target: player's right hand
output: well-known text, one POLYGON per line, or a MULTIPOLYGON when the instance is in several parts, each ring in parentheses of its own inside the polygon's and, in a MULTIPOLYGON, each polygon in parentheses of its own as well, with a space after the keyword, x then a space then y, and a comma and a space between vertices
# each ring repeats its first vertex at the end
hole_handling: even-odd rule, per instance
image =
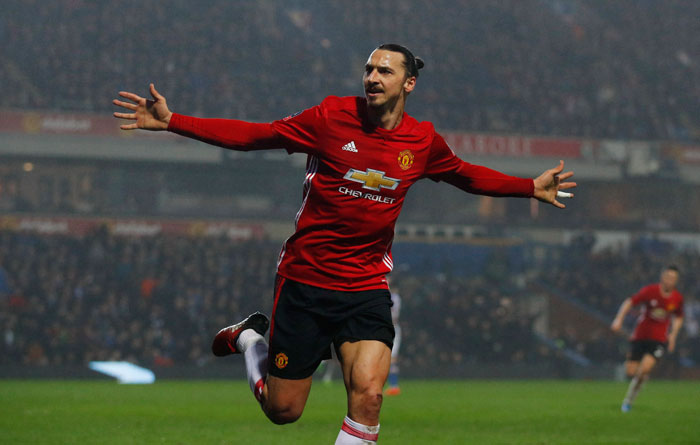
POLYGON ((172 113, 168 108, 165 97, 159 94, 151 82, 150 90, 153 100, 146 99, 133 93, 123 91, 119 92, 119 96, 128 99, 134 103, 122 101, 117 99, 113 100, 113 104, 134 112, 132 113, 113 112, 113 116, 117 118, 136 121, 133 123, 120 125, 121 130, 147 129, 146 130, 158 131, 167 130, 172 113))

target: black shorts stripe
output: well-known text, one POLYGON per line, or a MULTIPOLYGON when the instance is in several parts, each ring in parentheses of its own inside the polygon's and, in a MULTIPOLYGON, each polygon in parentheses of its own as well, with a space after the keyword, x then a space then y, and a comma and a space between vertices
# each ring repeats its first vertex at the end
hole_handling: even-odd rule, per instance
POLYGON ((275 315, 280 294, 286 280, 287 279, 277 274, 276 278, 274 294, 274 299, 271 320, 269 332, 269 337, 271 341, 274 333, 274 329, 275 315))

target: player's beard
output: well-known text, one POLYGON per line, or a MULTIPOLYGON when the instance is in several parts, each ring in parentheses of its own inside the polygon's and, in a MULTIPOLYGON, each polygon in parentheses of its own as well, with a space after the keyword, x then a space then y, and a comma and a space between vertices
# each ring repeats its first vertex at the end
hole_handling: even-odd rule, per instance
MULTIPOLYGON (((403 94, 399 94, 399 95, 391 97, 387 97, 383 102, 377 103, 372 103, 368 97, 366 97, 367 105, 373 115, 381 116, 387 113, 393 113, 399 106, 403 112, 403 110, 405 103, 405 99, 403 94)), ((384 92, 384 96, 386 97, 386 92, 384 92)))

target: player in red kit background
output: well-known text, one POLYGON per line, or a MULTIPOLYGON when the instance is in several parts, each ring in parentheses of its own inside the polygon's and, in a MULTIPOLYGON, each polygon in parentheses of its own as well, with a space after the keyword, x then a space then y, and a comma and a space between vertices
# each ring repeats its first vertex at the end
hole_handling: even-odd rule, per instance
POLYGON ((302 205, 296 217, 295 232, 283 245, 279 258, 268 344, 264 338, 269 319, 260 312, 235 325, 223 329, 216 335, 212 348, 216 356, 243 352, 250 386, 266 415, 275 423, 291 423, 301 417, 311 386, 311 376, 323 358, 329 358, 332 344, 341 363, 348 399, 348 411, 335 444, 375 443, 378 436, 382 390, 389 371, 394 333, 386 275, 394 267, 391 252, 395 224, 406 194, 412 183, 424 178, 447 182, 468 192, 493 196, 533 197, 563 209, 556 192, 577 186, 572 182, 561 182, 572 176, 573 172, 563 173, 563 162, 534 179, 520 178, 464 162, 456 156, 429 122, 420 122, 404 112, 406 98, 414 90, 422 62, 403 46, 391 44, 379 46, 368 58, 363 77, 365 97, 327 97, 322 103, 295 115, 268 124, 222 119, 201 119, 170 112, 163 97, 150 85, 151 101, 129 92, 118 93, 132 102, 117 100, 113 103, 133 112, 114 113, 115 117, 136 121, 120 127, 124 129, 166 130, 226 148, 242 150, 284 148, 291 153, 307 153, 302 205))
POLYGON ((630 339, 630 348, 625 365, 627 375, 632 379, 621 407, 622 412, 628 412, 641 388, 648 379, 651 371, 664 354, 667 347, 669 352, 675 351, 677 337, 683 322, 683 297, 676 288, 679 277, 679 269, 675 266, 668 266, 662 271, 659 283, 651 284, 644 287, 632 297, 626 299, 621 305, 611 327, 614 332, 619 332, 622 328, 625 317, 634 306, 641 305, 642 310, 633 333, 630 339), (671 329, 669 334, 669 324, 671 329))

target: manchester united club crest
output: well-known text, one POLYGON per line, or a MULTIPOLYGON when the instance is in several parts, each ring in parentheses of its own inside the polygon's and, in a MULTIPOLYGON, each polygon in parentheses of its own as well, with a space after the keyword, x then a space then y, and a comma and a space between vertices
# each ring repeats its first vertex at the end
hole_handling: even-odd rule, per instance
POLYGON ((398 158, 398 164, 402 170, 407 170, 412 167, 414 161, 414 157, 413 153, 409 150, 404 150, 399 153, 398 158))
POLYGON ((278 353, 275 357, 274 364, 280 369, 282 369, 286 367, 288 363, 288 357, 283 353, 278 353))

